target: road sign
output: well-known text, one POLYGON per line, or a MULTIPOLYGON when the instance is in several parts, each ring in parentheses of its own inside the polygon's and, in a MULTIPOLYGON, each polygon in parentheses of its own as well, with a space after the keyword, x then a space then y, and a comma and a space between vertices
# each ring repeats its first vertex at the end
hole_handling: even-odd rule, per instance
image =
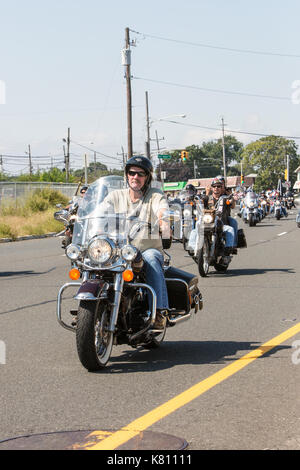
POLYGON ((158 158, 161 159, 171 159, 171 155, 162 154, 158 154, 158 158))

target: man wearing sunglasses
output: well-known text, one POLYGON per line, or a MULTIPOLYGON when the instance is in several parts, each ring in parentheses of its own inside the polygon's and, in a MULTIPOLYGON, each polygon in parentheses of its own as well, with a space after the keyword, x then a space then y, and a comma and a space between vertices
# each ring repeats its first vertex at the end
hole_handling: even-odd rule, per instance
MULTIPOLYGON (((223 219, 223 230, 225 234, 225 255, 227 256, 231 254, 237 254, 237 243, 238 223, 234 218, 230 216, 231 211, 235 206, 235 200, 231 198, 230 204, 226 204, 223 219)), ((206 196, 203 197, 204 207, 211 208, 215 207, 221 195, 228 195, 225 185, 225 179, 221 176, 216 176, 212 181, 210 187, 206 188, 206 196)))
POLYGON ((148 223, 151 228, 156 227, 156 232, 149 233, 148 226, 141 229, 137 236, 132 243, 137 247, 142 254, 147 283, 153 288, 156 293, 157 299, 157 308, 156 321, 154 327, 156 329, 163 330, 166 323, 165 311, 169 308, 167 290, 163 267, 164 258, 163 253, 162 238, 170 238, 170 224, 162 220, 164 212, 169 210, 168 202, 163 192, 155 188, 151 188, 153 169, 151 161, 147 158, 143 156, 134 156, 127 161, 125 168, 125 174, 128 187, 125 189, 112 191, 105 200, 106 203, 114 213, 122 213, 131 218, 140 220, 148 223))

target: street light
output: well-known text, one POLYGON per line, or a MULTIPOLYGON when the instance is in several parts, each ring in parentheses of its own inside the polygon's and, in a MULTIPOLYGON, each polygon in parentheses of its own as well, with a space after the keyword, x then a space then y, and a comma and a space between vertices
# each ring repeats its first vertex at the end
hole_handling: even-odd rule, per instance
POLYGON ((172 118, 176 117, 185 118, 186 116, 186 114, 176 114, 178 115, 174 115, 163 117, 164 118, 159 118, 158 121, 162 121, 172 118))

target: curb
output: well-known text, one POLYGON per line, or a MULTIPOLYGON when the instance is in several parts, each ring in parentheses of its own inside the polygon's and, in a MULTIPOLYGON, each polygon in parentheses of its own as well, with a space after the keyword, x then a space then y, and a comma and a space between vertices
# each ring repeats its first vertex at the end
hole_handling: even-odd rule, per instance
POLYGON ((40 239, 53 237, 57 235, 57 232, 53 232, 55 233, 51 233, 42 235, 34 235, 18 237, 14 239, 12 238, 0 238, 0 243, 4 243, 22 241, 27 240, 40 239))

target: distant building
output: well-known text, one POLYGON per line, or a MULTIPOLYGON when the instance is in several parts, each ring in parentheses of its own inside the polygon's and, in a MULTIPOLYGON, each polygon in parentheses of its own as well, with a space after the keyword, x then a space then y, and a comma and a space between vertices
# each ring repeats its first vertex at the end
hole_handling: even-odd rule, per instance
MULTIPOLYGON (((199 190, 203 190, 208 186, 209 186, 214 178, 204 178, 200 179, 189 179, 187 183, 188 184, 192 184, 199 190)), ((228 176, 226 179, 226 186, 231 189, 234 189, 241 186, 241 176, 228 176)), ((249 187, 253 185, 257 176, 257 174, 253 174, 245 176, 244 177, 243 181, 244 181, 243 187, 249 187)))
POLYGON ((168 183, 164 183, 163 189, 165 193, 166 192, 171 194, 171 196, 175 196, 176 195, 184 189, 187 183, 185 182, 166 182, 168 183))

